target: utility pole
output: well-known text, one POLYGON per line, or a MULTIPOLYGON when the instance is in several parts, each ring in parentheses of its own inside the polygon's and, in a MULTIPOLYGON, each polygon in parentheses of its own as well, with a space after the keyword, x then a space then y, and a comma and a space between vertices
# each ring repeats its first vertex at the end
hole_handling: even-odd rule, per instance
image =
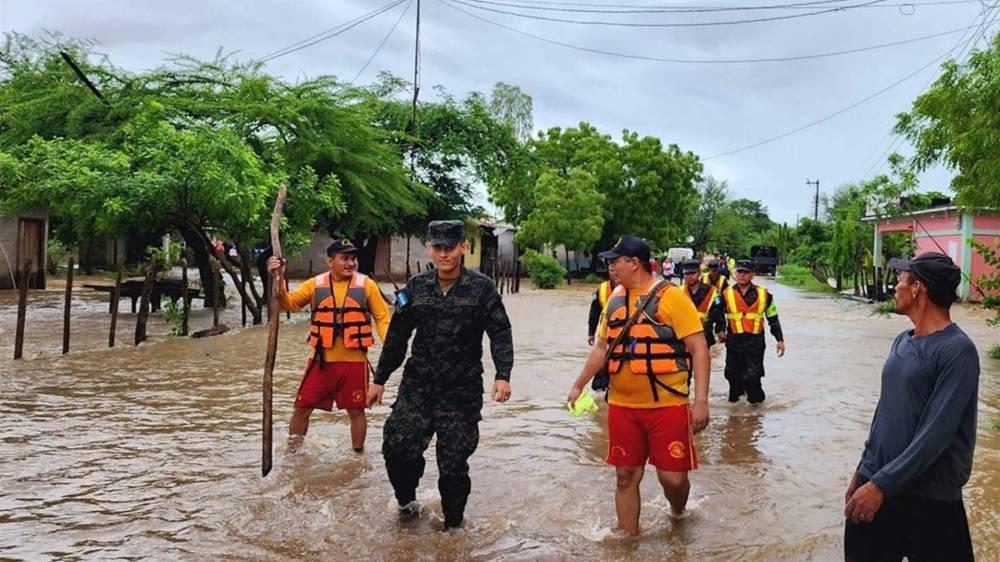
POLYGON ((421 0, 416 0, 417 4, 416 13, 416 30, 414 68, 413 93, 411 113, 410 130, 411 136, 414 140, 411 151, 411 173, 415 172, 416 143, 415 140, 417 133, 416 119, 417 103, 419 92, 420 51, 420 24, 421 0))
POLYGON ((809 185, 815 185, 816 193, 815 191, 814 212, 814 220, 818 221, 819 192, 819 188, 820 182, 818 179, 813 181, 807 179, 806 184, 809 185))

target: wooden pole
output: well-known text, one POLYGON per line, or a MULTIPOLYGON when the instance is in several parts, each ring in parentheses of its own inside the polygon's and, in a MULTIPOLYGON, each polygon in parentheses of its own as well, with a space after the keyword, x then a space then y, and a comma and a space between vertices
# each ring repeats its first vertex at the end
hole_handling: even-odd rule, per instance
MULTIPOLYGON (((262 449, 261 468, 262 476, 266 476, 272 469, 273 429, 272 401, 273 397, 273 372, 276 358, 280 321, 280 310, 276 291, 271 291, 268 302, 269 318, 269 330, 268 341, 265 359, 262 389, 262 449)), ((287 196, 287 189, 286 185, 281 185, 272 216, 270 231, 273 256, 283 260, 283 254, 280 243, 279 228, 283 209, 287 196)), ((270 272, 271 286, 282 281, 280 270, 270 272)))
POLYGON ((65 295, 63 335, 63 344, 62 353, 66 355, 69 351, 70 337, 70 322, 74 268, 74 258, 70 257, 68 261, 68 266, 65 295))
POLYGON ((140 300, 134 340, 134 345, 138 345, 146 340, 146 330, 150 309, 150 299, 158 267, 157 259, 154 256, 147 267, 147 271, 140 300))
POLYGON ((241 326, 246 328, 247 322, 247 305, 245 300, 242 295, 247 295, 247 284, 245 275, 241 275, 241 283, 243 290, 241 296, 241 326))
POLYGON ((25 328, 28 287, 30 281, 31 261, 25 260, 18 287, 18 304, 16 324, 14 359, 21 359, 23 355, 24 332, 25 328))
POLYGON ((220 270, 217 263, 213 262, 212 267, 212 281, 213 303, 213 327, 217 327, 219 324, 219 307, 220 289, 219 284, 220 270))
POLYGON ((109 347, 114 347, 115 344, 116 330, 123 273, 123 263, 119 259, 117 267, 117 273, 115 287, 111 299, 111 323, 109 337, 109 347))
POLYGON ((186 258, 181 258, 182 276, 182 321, 180 333, 181 336, 187 336, 189 332, 190 299, 188 294, 189 290, 188 274, 187 269, 187 262, 186 258))
MULTIPOLYGON (((289 282, 287 278, 287 277, 283 280, 284 282, 286 294, 289 290, 289 282)), ((286 319, 290 321, 290 310, 286 310, 286 319)))

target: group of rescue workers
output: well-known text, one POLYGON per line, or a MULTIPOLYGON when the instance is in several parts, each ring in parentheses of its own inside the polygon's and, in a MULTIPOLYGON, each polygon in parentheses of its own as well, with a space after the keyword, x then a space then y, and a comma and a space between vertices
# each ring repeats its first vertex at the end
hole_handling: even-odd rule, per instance
MULTIPOLYGON (((468 461, 478 445, 482 404, 482 334, 488 334, 496 373, 492 396, 499 403, 509 399, 513 352, 511 324, 492 279, 464 268, 465 236, 461 221, 432 221, 428 226, 428 250, 436 268, 410 278, 405 288, 397 292, 392 314, 376 281, 358 272, 357 249, 348 239, 336 239, 327 249, 329 269, 289 291, 282 280, 275 284, 282 309, 312 309, 308 341, 312 349, 295 400, 295 409, 289 424, 288 451, 295 452, 302 446, 313 409, 348 411, 352 448, 362 453, 368 426, 364 409, 381 403, 385 382, 404 361, 411 336, 414 340, 393 407, 384 427, 382 449, 388 475, 404 520, 420 516, 415 493, 425 465, 423 454, 436 434, 439 487, 445 528, 461 527, 471 486, 468 461), (384 345, 371 383, 367 351, 374 346, 376 332, 384 345)), ((629 533, 638 533, 639 485, 647 459, 655 466, 675 515, 683 514, 689 489, 687 472, 698 465, 690 436, 708 424, 709 346, 725 341, 727 351, 726 377, 730 382, 730 402, 746 394, 751 403, 763 402, 763 323, 766 318, 783 354, 784 346, 773 298, 766 289, 752 284, 753 272, 744 261, 736 265, 736 285, 730 286, 714 260, 703 275, 698 260, 683 263, 684 288, 653 274, 650 246, 641 238, 626 236, 601 256, 608 264, 609 279, 598 288, 591 308, 589 341, 594 349, 568 397, 573 404, 586 384, 599 371, 607 372, 610 444, 607 462, 618 469, 619 492, 616 496, 620 527, 629 533), (697 398, 689 412, 690 379, 693 373, 697 398)), ((268 267, 284 277, 284 261, 272 257, 268 267)))
MULTIPOLYGON (((310 353, 289 426, 288 451, 301 448, 313 409, 331 410, 334 404, 349 414, 353 450, 363 452, 367 427, 364 409, 382 403, 384 384, 405 359, 411 335, 413 342, 383 434, 382 453, 403 521, 421 516, 415 493, 425 468, 424 453, 435 435, 444 530, 462 526, 471 484, 468 460, 478 446, 483 394, 483 334, 488 335, 496 373, 491 395, 497 403, 509 400, 513 352, 511 323, 492 279, 462 266, 466 245, 462 221, 432 221, 428 226, 428 251, 436 267, 410 278, 396 294, 393 313, 375 281, 358 272, 357 249, 348 239, 337 239, 327 248, 329 270, 286 291, 283 260, 272 258, 267 266, 278 275, 277 295, 283 309, 311 308, 310 353), (377 333, 384 343, 371 385, 368 356, 377 333)), ((690 488, 688 472, 699 465, 692 437, 709 423, 710 346, 723 342, 729 402, 738 402, 744 394, 754 406, 764 401, 765 320, 775 340, 779 358, 786 350, 773 294, 755 283, 752 262, 717 259, 680 263, 684 283, 679 287, 652 264, 650 246, 641 238, 626 235, 600 257, 608 266, 608 278, 594 293, 588 327, 591 351, 566 398, 572 409, 591 381, 594 389, 607 392, 608 464, 615 467, 617 480, 615 500, 619 528, 630 535, 639 534, 640 486, 647 462, 653 465, 674 517, 684 516, 690 488)), ((883 390, 862 459, 845 496, 845 551, 849 560, 916 560, 973 560, 961 489, 970 473, 974 445, 978 354, 970 339, 950 321, 949 312, 962 273, 947 255, 926 253, 912 260, 894 260, 900 276, 895 309, 913 320, 916 329, 899 335, 883 372, 883 390)))

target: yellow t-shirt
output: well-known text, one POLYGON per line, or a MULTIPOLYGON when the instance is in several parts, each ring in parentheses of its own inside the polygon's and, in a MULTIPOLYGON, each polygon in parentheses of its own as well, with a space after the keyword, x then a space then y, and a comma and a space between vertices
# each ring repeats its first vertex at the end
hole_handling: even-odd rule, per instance
MULTIPOLYGON (((390 311, 380 292, 378 285, 369 277, 364 287, 368 310, 372 315, 379 338, 384 344, 391 316, 390 311)), ((289 293, 281 292, 279 296, 282 308, 295 311, 311 305, 315 287, 315 280, 311 277, 289 293)), ((356 349, 346 349, 342 337, 337 337, 332 347, 324 350, 324 360, 328 362, 362 362, 366 360, 366 355, 363 351, 356 349)), ((344 302, 350 284, 350 280, 334 281, 333 286, 335 299, 339 304, 344 302)))
MULTIPOLYGON (((654 400, 648 376, 632 374, 628 361, 623 361, 619 372, 611 375, 608 399, 610 404, 626 407, 644 409, 684 404, 688 404, 688 399, 674 394, 662 388, 658 389, 659 401, 654 400)), ((663 323, 672 327, 677 337, 681 339, 704 330, 696 308, 682 288, 672 284, 660 293, 660 299, 658 308, 659 316, 663 323)), ((656 376, 659 381, 681 392, 688 393, 688 371, 656 376)), ((634 312, 639 297, 647 294, 653 285, 649 285, 645 290, 629 290, 629 310, 634 312)), ((607 339, 607 308, 604 309, 598 331, 598 337, 607 339)))

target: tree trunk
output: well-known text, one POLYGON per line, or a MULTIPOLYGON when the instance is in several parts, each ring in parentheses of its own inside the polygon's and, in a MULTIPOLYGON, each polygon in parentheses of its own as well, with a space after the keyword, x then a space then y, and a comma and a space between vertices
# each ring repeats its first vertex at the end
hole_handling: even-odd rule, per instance
POLYGON ((568 247, 564 246, 564 248, 566 259, 567 272, 566 277, 568 285, 571 285, 571 271, 569 255, 568 247))

